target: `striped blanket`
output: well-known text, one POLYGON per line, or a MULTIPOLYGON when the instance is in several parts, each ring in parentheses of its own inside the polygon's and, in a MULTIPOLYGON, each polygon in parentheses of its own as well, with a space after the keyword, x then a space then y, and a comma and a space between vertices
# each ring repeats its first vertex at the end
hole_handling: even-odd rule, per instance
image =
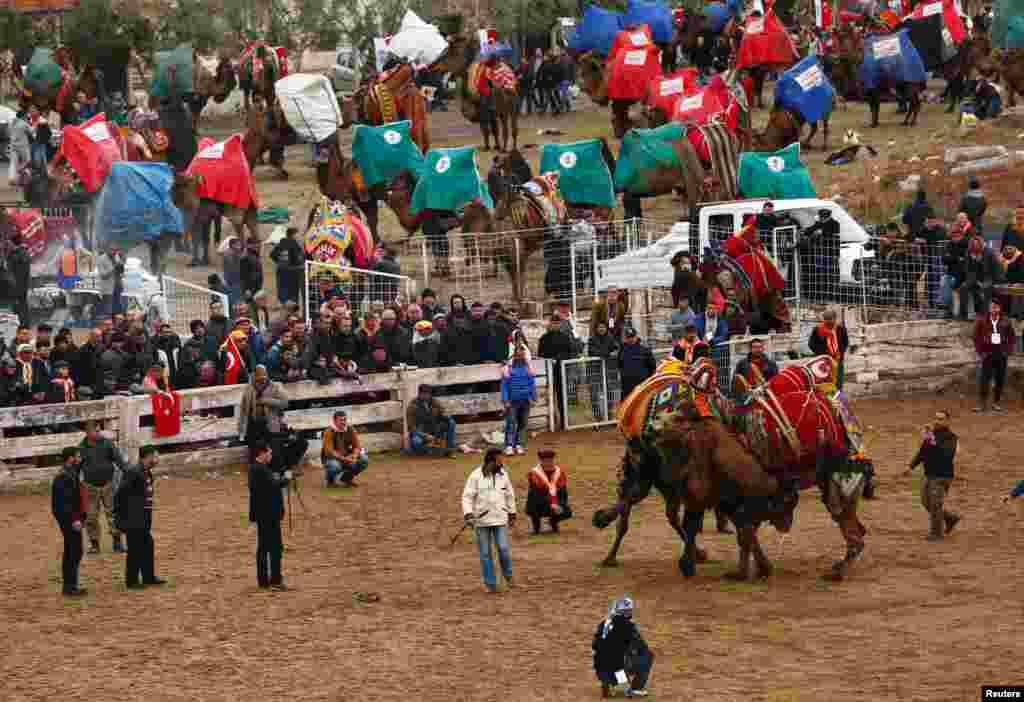
POLYGON ((479 99, 478 88, 481 70, 490 70, 490 79, 496 87, 514 94, 518 92, 518 82, 514 70, 506 62, 499 62, 497 66, 491 69, 478 62, 474 62, 469 68, 467 85, 470 96, 474 99, 479 99))
POLYGON ((708 149, 712 174, 719 187, 719 198, 725 200, 733 200, 737 198, 738 188, 738 141, 734 133, 722 124, 709 124, 698 128, 708 149))

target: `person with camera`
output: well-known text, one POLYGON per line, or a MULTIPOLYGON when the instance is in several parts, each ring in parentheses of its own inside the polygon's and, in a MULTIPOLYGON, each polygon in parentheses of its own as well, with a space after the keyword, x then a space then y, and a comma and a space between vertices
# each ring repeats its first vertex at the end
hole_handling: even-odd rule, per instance
POLYGON ((368 467, 368 458, 365 450, 361 448, 358 434, 354 428, 348 425, 348 415, 341 409, 333 414, 332 426, 323 433, 322 454, 322 462, 324 466, 327 486, 332 487, 339 484, 346 487, 355 487, 354 479, 368 467))
POLYGON ((630 597, 625 596, 616 600, 610 608, 607 618, 598 625, 592 643, 594 669, 602 687, 602 698, 609 698, 616 685, 626 685, 626 697, 647 697, 646 685, 655 656, 641 636, 639 631, 632 619, 634 604, 630 597))
POLYGON ((166 581, 155 576, 154 547, 152 532, 155 480, 152 472, 159 462, 159 454, 155 446, 147 445, 140 448, 140 464, 125 468, 114 498, 116 525, 126 538, 127 548, 125 583, 128 589, 141 589, 146 586, 162 586, 166 581))
POLYGON ((82 529, 86 516, 85 505, 80 478, 81 455, 78 447, 68 447, 62 450, 63 467, 52 483, 52 512, 63 535, 63 548, 62 567, 63 585, 62 594, 67 597, 79 597, 87 594, 87 589, 79 587, 79 568, 83 553, 82 529))
POLYGON ((257 581, 260 589, 272 589, 279 592, 287 590, 282 577, 282 561, 283 543, 281 529, 281 522, 285 514, 283 490, 293 478, 291 470, 281 470, 281 464, 275 460, 274 451, 268 443, 262 442, 254 445, 251 450, 252 461, 249 471, 250 503, 250 522, 257 524, 257 581))

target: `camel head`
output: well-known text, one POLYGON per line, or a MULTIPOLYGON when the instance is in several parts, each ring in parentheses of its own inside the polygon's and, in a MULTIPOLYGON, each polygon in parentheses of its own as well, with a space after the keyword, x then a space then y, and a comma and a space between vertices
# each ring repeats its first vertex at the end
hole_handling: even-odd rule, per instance
POLYGON ((592 52, 586 52, 579 57, 577 63, 582 91, 586 93, 593 101, 600 105, 608 104, 607 79, 603 58, 592 52))
POLYGON ((234 66, 229 58, 221 57, 215 70, 211 95, 215 102, 219 104, 223 103, 234 89, 237 87, 237 75, 234 66))
POLYGON ((472 62, 476 52, 474 43, 469 35, 461 33, 448 38, 448 46, 444 53, 425 70, 429 72, 441 74, 449 74, 453 76, 461 76, 465 74, 472 62))
POLYGON ((355 95, 341 93, 337 98, 341 114, 341 121, 340 128, 345 129, 349 128, 355 123, 356 117, 356 99, 355 95))

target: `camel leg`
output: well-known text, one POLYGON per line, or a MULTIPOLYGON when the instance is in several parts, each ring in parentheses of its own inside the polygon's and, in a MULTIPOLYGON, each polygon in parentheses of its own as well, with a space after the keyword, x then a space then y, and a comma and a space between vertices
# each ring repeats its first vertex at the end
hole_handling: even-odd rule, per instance
POLYGON ((757 531, 757 527, 752 527, 752 533, 750 546, 757 568, 757 574, 758 578, 765 579, 771 577, 774 572, 774 567, 764 552, 759 541, 757 531))
POLYGON ((812 141, 818 130, 818 122, 811 122, 809 125, 809 132, 806 140, 802 142, 801 147, 809 150, 813 150, 812 141))
POLYGON ((704 510, 694 511, 687 509, 684 514, 683 523, 683 528, 686 538, 683 554, 679 560, 678 565, 681 572, 685 577, 692 577, 696 575, 697 547, 696 542, 704 510))
MULTIPOLYGON (((680 513, 682 502, 681 498, 676 497, 665 501, 665 516, 669 523, 679 536, 684 547, 687 540, 686 534, 680 521, 680 513)), ((699 563, 707 561, 707 554, 705 550, 698 547, 695 550, 695 560, 699 563)))
POLYGON ((871 121, 869 126, 876 129, 879 125, 880 97, 878 91, 873 91, 866 95, 871 114, 871 121))
POLYGON ((828 149, 829 120, 829 115, 825 115, 822 121, 823 137, 823 151, 827 153, 828 149))
POLYGON ((482 150, 486 151, 490 150, 490 134, 488 126, 484 121, 480 123, 481 132, 483 137, 484 143, 482 150))
POLYGON ((737 581, 747 581, 750 577, 750 563, 752 536, 754 531, 752 526, 746 526, 737 529, 737 541, 739 552, 737 570, 725 573, 723 577, 728 580, 737 581))
POLYGON ((910 126, 916 126, 919 113, 922 105, 921 92, 915 90, 911 95, 911 103, 910 112, 912 116, 910 122, 910 126))
POLYGON ((367 224, 374 239, 375 243, 379 241, 378 229, 379 223, 379 210, 377 193, 370 192, 367 202, 359 202, 359 209, 366 219, 367 224))
POLYGON ((599 525, 598 515, 603 514, 606 518, 617 519, 616 534, 614 541, 607 555, 600 565, 607 567, 614 567, 618 565, 617 556, 621 543, 628 531, 631 506, 630 502, 623 502, 619 508, 595 513, 594 518, 595 525, 599 525))

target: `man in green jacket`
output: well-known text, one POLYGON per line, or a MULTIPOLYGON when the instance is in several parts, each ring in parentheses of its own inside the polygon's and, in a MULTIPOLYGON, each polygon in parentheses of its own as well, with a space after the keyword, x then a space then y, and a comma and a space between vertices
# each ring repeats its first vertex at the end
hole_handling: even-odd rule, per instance
POLYGON ((119 553, 125 551, 120 533, 115 526, 113 518, 113 495, 121 474, 125 467, 125 462, 120 452, 110 440, 100 435, 98 423, 90 420, 85 426, 86 436, 79 446, 81 454, 83 482, 86 486, 88 495, 86 528, 91 544, 90 553, 100 553, 100 538, 99 515, 101 508, 105 513, 113 544, 113 551, 119 553))

